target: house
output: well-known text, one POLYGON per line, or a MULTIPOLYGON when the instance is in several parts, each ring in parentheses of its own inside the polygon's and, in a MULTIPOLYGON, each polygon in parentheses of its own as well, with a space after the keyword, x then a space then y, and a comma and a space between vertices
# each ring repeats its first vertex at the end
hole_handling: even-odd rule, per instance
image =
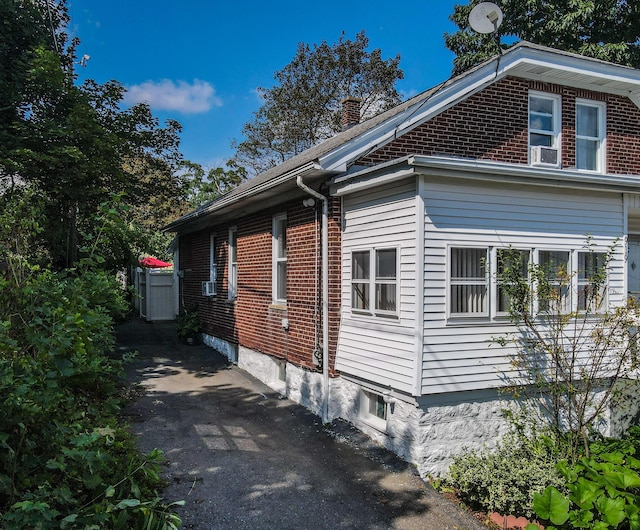
MULTIPOLYGON (((563 262, 571 272, 580 268, 587 233, 596 251, 604 251, 617 242, 607 281, 608 304, 623 304, 628 292, 640 292, 640 180, 640 71, 523 42, 501 55, 370 120, 346 127, 342 133, 239 186, 228 194, 174 221, 166 229, 177 233, 181 304, 200 308, 204 341, 280 392, 320 414, 325 421, 341 416, 416 465, 423 476, 442 473, 457 450, 494 442, 506 429, 501 413, 506 398, 497 390, 510 370, 509 350, 492 345, 492 338, 513 329, 500 302, 500 287, 490 271, 501 248, 511 246, 525 251, 535 263, 563 262)), ((348 99, 344 115, 347 126, 356 102, 348 99)))

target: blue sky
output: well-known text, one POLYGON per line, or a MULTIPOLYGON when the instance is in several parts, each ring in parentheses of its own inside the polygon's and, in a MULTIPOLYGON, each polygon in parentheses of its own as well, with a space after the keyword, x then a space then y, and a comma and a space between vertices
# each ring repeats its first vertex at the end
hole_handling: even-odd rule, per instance
POLYGON ((279 2, 179 0, 68 0, 71 18, 71 34, 80 38, 79 57, 85 54, 91 56, 85 68, 78 67, 80 79, 91 78, 101 83, 115 79, 129 89, 128 101, 146 100, 160 121, 170 118, 182 123, 181 150, 185 158, 212 168, 221 165, 233 155, 231 140, 241 140, 241 128, 261 105, 255 88, 273 86, 273 73, 292 61, 298 43, 336 42, 344 30, 347 39, 355 38, 356 33, 364 29, 369 39, 369 49, 380 48, 384 59, 400 54, 405 77, 397 86, 404 99, 448 79, 452 68, 453 54, 444 47, 443 33, 457 29, 449 20, 454 4, 465 0, 432 2, 410 0, 397 4, 375 0, 367 2, 326 1, 313 3, 285 0, 279 2))

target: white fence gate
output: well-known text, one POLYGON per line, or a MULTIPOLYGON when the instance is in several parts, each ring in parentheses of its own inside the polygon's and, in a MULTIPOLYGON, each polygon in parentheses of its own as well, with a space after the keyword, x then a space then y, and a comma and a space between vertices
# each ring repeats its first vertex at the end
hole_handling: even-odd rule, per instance
POLYGON ((136 301, 136 307, 139 307, 140 316, 146 320, 150 321, 175 320, 175 284, 173 271, 169 270, 155 269, 145 269, 137 268, 135 276, 135 287, 139 297, 136 301))

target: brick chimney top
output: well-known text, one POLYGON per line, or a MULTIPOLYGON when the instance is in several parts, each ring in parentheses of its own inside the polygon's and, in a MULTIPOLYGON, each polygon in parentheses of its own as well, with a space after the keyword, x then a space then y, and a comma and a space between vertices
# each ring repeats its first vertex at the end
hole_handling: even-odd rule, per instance
POLYGON ((342 107, 341 125, 343 131, 352 127, 360 122, 360 107, 363 100, 352 96, 348 96, 341 101, 342 107))

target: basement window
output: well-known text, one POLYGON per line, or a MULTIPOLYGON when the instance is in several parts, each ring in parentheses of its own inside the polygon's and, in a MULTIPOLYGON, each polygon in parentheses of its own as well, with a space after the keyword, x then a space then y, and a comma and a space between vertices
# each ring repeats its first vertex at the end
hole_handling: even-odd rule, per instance
POLYGON ((360 406, 359 413, 360 417, 364 422, 381 431, 386 431, 388 412, 388 405, 382 395, 361 389, 360 394, 360 406))

